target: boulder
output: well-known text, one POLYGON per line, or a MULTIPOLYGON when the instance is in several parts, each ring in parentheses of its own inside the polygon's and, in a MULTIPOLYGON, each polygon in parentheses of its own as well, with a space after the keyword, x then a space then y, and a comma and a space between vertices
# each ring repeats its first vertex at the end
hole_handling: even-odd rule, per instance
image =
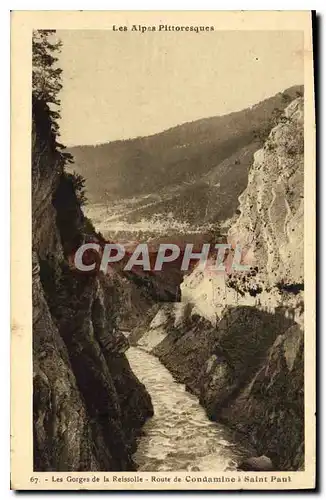
POLYGON ((238 468, 239 470, 248 471, 273 471, 274 467, 272 462, 270 458, 264 455, 257 457, 251 457, 245 460, 241 463, 240 464, 238 468))

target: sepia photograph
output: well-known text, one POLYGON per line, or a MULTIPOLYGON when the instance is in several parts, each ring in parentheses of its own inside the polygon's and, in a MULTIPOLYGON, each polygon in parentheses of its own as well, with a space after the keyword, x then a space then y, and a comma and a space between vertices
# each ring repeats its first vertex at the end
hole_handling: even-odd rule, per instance
MULTIPOLYGON (((314 144, 312 49, 306 56, 307 36, 311 44, 311 12, 292 13, 295 23, 287 12, 238 13, 239 29, 218 16, 175 13, 106 13, 106 26, 65 23, 53 22, 36 22, 29 31, 30 43, 28 106, 30 167, 22 166, 30 180, 24 188, 30 209, 30 237, 27 249, 29 288, 31 405, 19 416, 31 424, 30 470, 21 482, 25 489, 255 489, 300 489, 296 474, 306 474, 311 488, 314 482, 314 268, 307 275, 306 248, 314 252, 314 144)), ((19 443, 13 431, 12 460, 19 443)), ((12 387, 16 403, 18 386, 12 387)))

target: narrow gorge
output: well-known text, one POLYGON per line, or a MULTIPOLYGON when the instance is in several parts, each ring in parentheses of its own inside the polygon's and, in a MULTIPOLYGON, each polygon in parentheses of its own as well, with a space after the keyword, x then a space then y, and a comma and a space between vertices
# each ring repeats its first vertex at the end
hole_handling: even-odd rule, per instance
MULTIPOLYGON (((146 323, 146 313, 162 307, 150 295, 157 297, 152 288, 135 286, 133 277, 126 278, 117 271, 106 276, 102 273, 81 274, 72 266, 70 257, 73 249, 87 239, 99 237, 90 222, 82 212, 72 177, 63 170, 50 125, 49 110, 46 105, 33 101, 33 254, 33 405, 34 471, 76 471, 201 470, 212 465, 219 470, 236 470, 237 463, 253 452, 252 448, 244 438, 234 439, 233 433, 224 426, 209 421, 197 398, 190 395, 183 384, 177 383, 156 357, 129 346, 128 331, 122 332, 122 328, 132 329, 131 335, 146 323)), ((171 299, 162 287, 158 300, 171 299)))
POLYGON ((33 401, 33 471, 158 471, 205 471, 270 470, 304 470, 304 287, 303 224, 304 202, 304 108, 303 87, 295 86, 240 111, 182 124, 150 136, 68 148, 59 142, 60 102, 57 97, 62 87, 54 53, 60 52, 61 43, 53 41, 54 30, 41 30, 33 36, 32 148, 31 196, 32 208, 33 401), (221 244, 230 246, 223 259, 224 271, 210 268, 213 256, 210 252, 204 269, 195 261, 184 268, 178 259, 167 259, 168 267, 140 269, 140 264, 123 267, 138 243, 146 242, 148 262, 158 257, 160 245, 169 242, 184 256, 186 245, 221 244), (113 241, 128 251, 105 267, 97 265, 113 241), (89 247, 83 259, 95 258, 94 268, 76 266, 76 256, 85 243, 89 247), (234 269, 231 263, 239 244, 242 249, 242 270, 234 269))
POLYGON ((201 271, 197 267, 182 280, 180 302, 174 302, 159 284, 160 296, 135 276, 126 277, 117 270, 108 275, 94 273, 80 274, 71 264, 70 254, 83 242, 100 237, 82 211, 72 176, 64 171, 49 121, 49 109, 38 101, 33 101, 33 260, 34 468, 40 471, 194 470, 236 470, 252 456, 265 455, 276 470, 296 470, 304 468, 303 395, 303 251, 301 220, 303 216, 303 98, 297 98, 286 108, 283 119, 271 132, 262 149, 256 152, 250 169, 247 187, 240 197, 239 215, 233 219, 226 239, 233 245, 240 241, 246 250, 245 261, 249 266, 248 272, 230 274, 201 271))

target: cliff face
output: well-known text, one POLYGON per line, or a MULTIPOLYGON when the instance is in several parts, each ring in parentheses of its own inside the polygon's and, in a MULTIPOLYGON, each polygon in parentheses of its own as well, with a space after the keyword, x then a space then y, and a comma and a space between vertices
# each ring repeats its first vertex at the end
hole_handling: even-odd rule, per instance
POLYGON ((221 420, 250 436, 258 452, 270 457, 276 468, 283 470, 304 468, 304 435, 303 288, 303 99, 298 98, 288 106, 280 123, 272 131, 263 148, 256 153, 249 175, 248 186, 240 198, 240 215, 229 231, 229 241, 233 246, 239 242, 246 251, 244 262, 250 266, 249 270, 226 275, 196 269, 185 279, 182 288, 183 306, 171 306, 167 314, 157 313, 144 337, 137 341, 158 356, 174 375, 199 397, 210 418, 221 420))
POLYGON ((132 454, 135 450, 136 437, 142 425, 153 412, 150 398, 145 388, 132 373, 124 353, 128 346, 126 339, 115 327, 120 293, 124 284, 117 275, 110 277, 77 274, 70 267, 68 261, 69 252, 85 238, 87 226, 79 205, 74 187, 63 172, 50 128, 47 109, 34 101, 32 141, 33 148, 32 169, 33 253, 33 401, 34 445, 34 469, 39 471, 122 470, 134 470, 132 454))
POLYGON ((246 261, 252 265, 258 267, 258 275, 251 280, 257 284, 259 283, 264 291, 274 287, 285 291, 289 285, 298 285, 298 292, 303 289, 304 266, 303 255, 303 248, 304 226, 303 222, 304 204, 304 185, 303 181, 304 171, 304 162, 303 97, 292 102, 285 111, 284 116, 280 124, 273 129, 263 149, 256 152, 253 166, 250 172, 247 188, 239 198, 241 214, 229 233, 229 241, 234 244, 239 242, 248 250, 246 261))

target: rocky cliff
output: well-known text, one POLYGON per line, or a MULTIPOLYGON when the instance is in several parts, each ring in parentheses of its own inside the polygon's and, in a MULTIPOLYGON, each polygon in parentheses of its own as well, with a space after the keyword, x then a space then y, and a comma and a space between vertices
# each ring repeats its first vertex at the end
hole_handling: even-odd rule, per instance
MULTIPOLYGON (((181 287, 183 304, 166 306, 164 311, 154 311, 151 324, 144 336, 138 334, 136 342, 156 354, 172 373, 199 397, 210 418, 222 420, 234 428, 247 434, 258 451, 272 459, 275 468, 282 470, 296 470, 304 468, 304 403, 303 262, 303 98, 298 98, 287 107, 279 123, 271 132, 263 148, 255 153, 254 162, 250 170, 247 188, 240 197, 239 215, 229 232, 228 239, 233 247, 240 242, 244 250, 243 263, 248 265, 248 271, 223 273, 195 270, 185 279, 181 287)), ((227 259, 232 257, 232 250, 227 259)))
POLYGON ((153 412, 150 398, 145 388, 132 373, 124 353, 128 346, 127 340, 116 328, 117 312, 119 308, 119 298, 124 285, 119 275, 109 276, 76 274, 69 264, 69 255, 72 249, 82 242, 92 229, 83 215, 71 177, 64 173, 61 159, 50 124, 48 107, 34 99, 33 104, 32 157, 33 294, 33 407, 34 444, 34 469, 40 471, 134 470, 135 466, 132 459, 138 433, 145 421, 153 412))

